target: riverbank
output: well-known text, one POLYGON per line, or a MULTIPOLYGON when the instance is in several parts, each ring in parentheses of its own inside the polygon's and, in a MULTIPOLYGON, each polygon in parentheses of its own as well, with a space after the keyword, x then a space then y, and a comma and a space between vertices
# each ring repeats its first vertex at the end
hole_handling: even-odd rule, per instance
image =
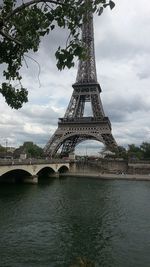
POLYGON ((91 178, 95 178, 107 180, 133 180, 146 181, 150 181, 150 174, 147 175, 143 174, 118 174, 102 173, 96 173, 76 172, 70 172, 63 174, 63 173, 59 176, 62 177, 76 177, 81 178, 79 177, 91 178))

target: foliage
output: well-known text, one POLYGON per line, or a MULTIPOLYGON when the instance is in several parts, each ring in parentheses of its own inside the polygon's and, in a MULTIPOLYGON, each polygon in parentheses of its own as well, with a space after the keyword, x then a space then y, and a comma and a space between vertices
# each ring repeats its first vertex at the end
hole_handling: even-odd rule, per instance
POLYGON ((27 153, 28 157, 34 158, 38 158, 43 156, 43 149, 32 142, 24 142, 23 146, 20 147, 22 151, 25 151, 23 152, 27 153))
POLYGON ((140 149, 143 155, 144 159, 150 159, 150 143, 146 142, 144 142, 140 145, 140 149))
POLYGON ((6 147, 3 147, 1 144, 0 147, 0 152, 5 152, 6 151, 6 147))
MULTIPOLYGON (((138 145, 133 144, 129 144, 127 149, 122 146, 118 146, 118 149, 114 156, 110 154, 110 157, 109 154, 104 157, 106 158, 110 158, 108 157, 114 158, 112 157, 117 158, 130 159, 134 159, 143 160, 150 159, 150 143, 146 142, 142 142, 142 144, 138 146, 138 145)), ((103 152, 105 152, 106 148, 104 146, 103 152)))
POLYGON ((120 158, 127 159, 128 156, 127 153, 126 149, 122 146, 118 146, 118 150, 116 154, 116 156, 120 158))
POLYGON ((134 144, 130 144, 132 145, 128 145, 128 158, 133 159, 142 159, 144 155, 143 154, 140 147, 139 147, 134 144))
POLYGON ((141 142, 143 143, 139 146, 137 146, 134 144, 128 145, 128 151, 127 149, 128 157, 128 158, 133 159, 144 159, 142 160, 150 159, 150 143, 146 142, 141 142))
POLYGON ((90 10, 100 15, 105 7, 110 6, 111 10, 115 5, 113 1, 105 0, 46 0, 35 0, 23 1, 9 0, 3 0, 2 4, 0 7, 0 64, 4 64, 4 68, 3 75, 6 80, 0 87, 0 93, 4 96, 7 103, 10 107, 17 109, 21 108, 23 104, 28 101, 28 91, 22 86, 21 81, 20 69, 23 63, 26 62, 27 53, 30 51, 36 52, 38 50, 41 38, 50 33, 58 26, 59 28, 68 29, 68 38, 66 41, 66 46, 63 48, 59 46, 55 54, 57 61, 57 66, 59 70, 61 70, 66 67, 70 68, 70 67, 74 66, 74 57, 82 58, 85 59, 85 50, 80 39, 80 29, 86 13, 90 10))

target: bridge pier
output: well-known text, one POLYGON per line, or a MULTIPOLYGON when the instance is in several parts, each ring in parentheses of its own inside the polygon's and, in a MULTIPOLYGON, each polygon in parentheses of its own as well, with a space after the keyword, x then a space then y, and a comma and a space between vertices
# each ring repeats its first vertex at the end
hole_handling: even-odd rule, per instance
POLYGON ((70 171, 72 172, 76 172, 77 170, 77 166, 76 162, 71 162, 70 165, 70 171))
POLYGON ((23 179, 23 183, 28 184, 37 184, 38 182, 38 176, 37 175, 33 175, 31 176, 26 177, 23 179))
POLYGON ((59 178, 59 172, 55 172, 55 173, 50 174, 50 177, 55 178, 59 178))

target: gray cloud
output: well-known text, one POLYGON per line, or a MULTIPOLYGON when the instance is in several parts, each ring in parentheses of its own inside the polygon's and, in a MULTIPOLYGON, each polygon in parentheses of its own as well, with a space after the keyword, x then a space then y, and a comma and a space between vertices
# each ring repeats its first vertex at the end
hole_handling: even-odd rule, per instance
MULTIPOLYGON (((150 140, 150 122, 149 118, 150 114, 150 90, 149 86, 150 82, 150 39, 149 35, 150 29, 150 4, 147 0, 139 1, 133 0, 129 3, 124 0, 117 2, 115 9, 111 12, 108 8, 101 17, 95 17, 95 40, 97 71, 98 80, 102 88, 101 97, 106 116, 109 116, 111 121, 113 134, 118 144, 126 146, 131 143, 140 144, 141 142, 150 140)), ((34 58, 38 63, 27 57, 28 69, 25 65, 22 69, 23 83, 25 87, 29 89, 29 103, 24 105, 23 109, 17 111, 11 110, 0 95, 1 104, 0 109, 1 114, 0 121, 0 143, 5 144, 6 137, 10 145, 19 145, 25 141, 32 141, 43 146, 54 132, 57 127, 58 118, 63 116, 68 104, 73 90, 71 85, 75 82, 77 69, 77 66, 71 70, 57 71, 54 53, 58 46, 64 44, 67 35, 66 31, 57 30, 41 41, 39 52, 35 54, 30 53, 29 56, 34 58)), ((80 151, 88 149, 89 153, 96 150, 97 143, 92 143, 91 142, 81 143, 80 151)), ((1 73, 3 68, 1 65, 0 69, 1 73)))
POLYGON ((26 117, 27 121, 30 122, 39 124, 44 125, 49 123, 50 124, 54 126, 58 125, 57 124, 57 119, 60 115, 59 113, 55 111, 50 107, 49 106, 45 107, 34 106, 27 109, 23 109, 21 112, 23 117, 26 117))

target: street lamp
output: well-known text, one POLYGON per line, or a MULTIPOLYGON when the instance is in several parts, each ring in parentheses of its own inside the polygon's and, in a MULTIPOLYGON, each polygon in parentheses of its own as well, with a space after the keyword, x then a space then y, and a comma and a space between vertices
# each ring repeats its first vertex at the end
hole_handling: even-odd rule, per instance
POLYGON ((8 142, 6 138, 6 143, 5 152, 6 150, 5 154, 5 158, 7 158, 7 148, 8 142))

